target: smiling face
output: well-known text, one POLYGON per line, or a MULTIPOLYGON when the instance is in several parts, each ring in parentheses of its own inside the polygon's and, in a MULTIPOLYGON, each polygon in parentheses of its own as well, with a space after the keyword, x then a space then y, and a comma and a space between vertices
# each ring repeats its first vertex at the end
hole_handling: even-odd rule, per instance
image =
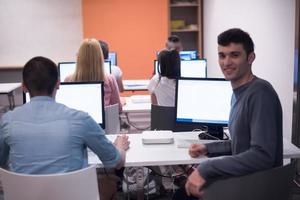
POLYGON ((224 75, 225 79, 231 81, 232 87, 236 88, 250 81, 253 77, 251 69, 252 62, 254 61, 255 57, 255 56, 254 52, 249 53, 249 56, 244 49, 242 44, 234 43, 230 43, 229 45, 225 46, 220 45, 218 46, 218 50, 219 64, 224 75))

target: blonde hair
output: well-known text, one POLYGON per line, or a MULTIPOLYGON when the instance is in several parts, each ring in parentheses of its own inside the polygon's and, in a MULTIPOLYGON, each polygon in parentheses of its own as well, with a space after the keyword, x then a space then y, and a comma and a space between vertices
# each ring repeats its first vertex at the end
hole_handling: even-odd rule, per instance
POLYGON ((85 39, 81 45, 78 52, 76 68, 75 72, 72 77, 73 81, 105 81, 104 63, 104 59, 101 47, 99 43, 96 39, 85 39))

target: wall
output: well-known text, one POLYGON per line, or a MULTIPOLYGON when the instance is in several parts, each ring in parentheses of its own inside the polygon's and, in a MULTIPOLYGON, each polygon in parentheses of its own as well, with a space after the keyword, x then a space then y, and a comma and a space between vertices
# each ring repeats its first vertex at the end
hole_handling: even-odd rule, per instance
POLYGON ((204 56, 208 61, 208 75, 212 77, 223 77, 218 65, 217 56, 217 35, 228 28, 239 27, 249 32, 253 39, 255 44, 256 59, 253 65, 253 70, 254 74, 271 82, 278 94, 282 104, 283 110, 283 119, 284 137, 291 139, 293 92, 293 78, 294 52, 295 30, 295 0, 251 0, 246 1, 234 0, 219 1, 221 0, 204 0, 204 56))
POLYGON ((153 70, 153 62, 157 51, 164 47, 164 44, 168 34, 168 15, 167 0, 132 0, 128 1, 120 0, 83 0, 83 23, 84 37, 92 37, 109 42, 110 50, 117 52, 118 64, 124 72, 124 79, 147 79, 150 77, 153 70))
POLYGON ((31 58, 38 55, 46 56, 54 60, 55 62, 75 59, 76 52, 82 39, 82 27, 81 4, 81 0, 28 0, 24 1, 16 0, 1 0, 0 7, 0 23, 1 27, 0 36, 0 66, 9 66, 13 65, 22 66, 31 58))

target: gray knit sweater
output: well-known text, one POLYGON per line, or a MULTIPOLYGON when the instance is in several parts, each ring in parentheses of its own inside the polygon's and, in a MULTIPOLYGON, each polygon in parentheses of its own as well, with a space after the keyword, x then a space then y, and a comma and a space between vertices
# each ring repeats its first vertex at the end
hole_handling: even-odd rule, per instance
POLYGON ((233 90, 233 94, 231 104, 231 110, 229 120, 229 131, 231 136, 231 140, 227 141, 208 144, 206 146, 208 150, 208 156, 212 157, 219 156, 209 159, 198 166, 198 170, 205 180, 222 176, 236 176, 243 175, 262 170, 282 165, 283 159, 282 121, 282 108, 278 96, 269 82, 256 77, 252 81, 233 90))

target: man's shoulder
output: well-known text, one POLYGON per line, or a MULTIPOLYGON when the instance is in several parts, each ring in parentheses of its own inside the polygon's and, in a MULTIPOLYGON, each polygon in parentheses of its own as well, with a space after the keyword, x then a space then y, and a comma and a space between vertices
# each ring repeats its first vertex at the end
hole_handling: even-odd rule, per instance
POLYGON ((268 81, 261 78, 255 78, 253 82, 254 83, 250 85, 250 87, 251 89, 257 91, 255 92, 263 91, 261 92, 266 92, 268 91, 272 93, 273 93, 277 94, 276 93, 275 89, 273 87, 269 81, 268 83, 268 81))

